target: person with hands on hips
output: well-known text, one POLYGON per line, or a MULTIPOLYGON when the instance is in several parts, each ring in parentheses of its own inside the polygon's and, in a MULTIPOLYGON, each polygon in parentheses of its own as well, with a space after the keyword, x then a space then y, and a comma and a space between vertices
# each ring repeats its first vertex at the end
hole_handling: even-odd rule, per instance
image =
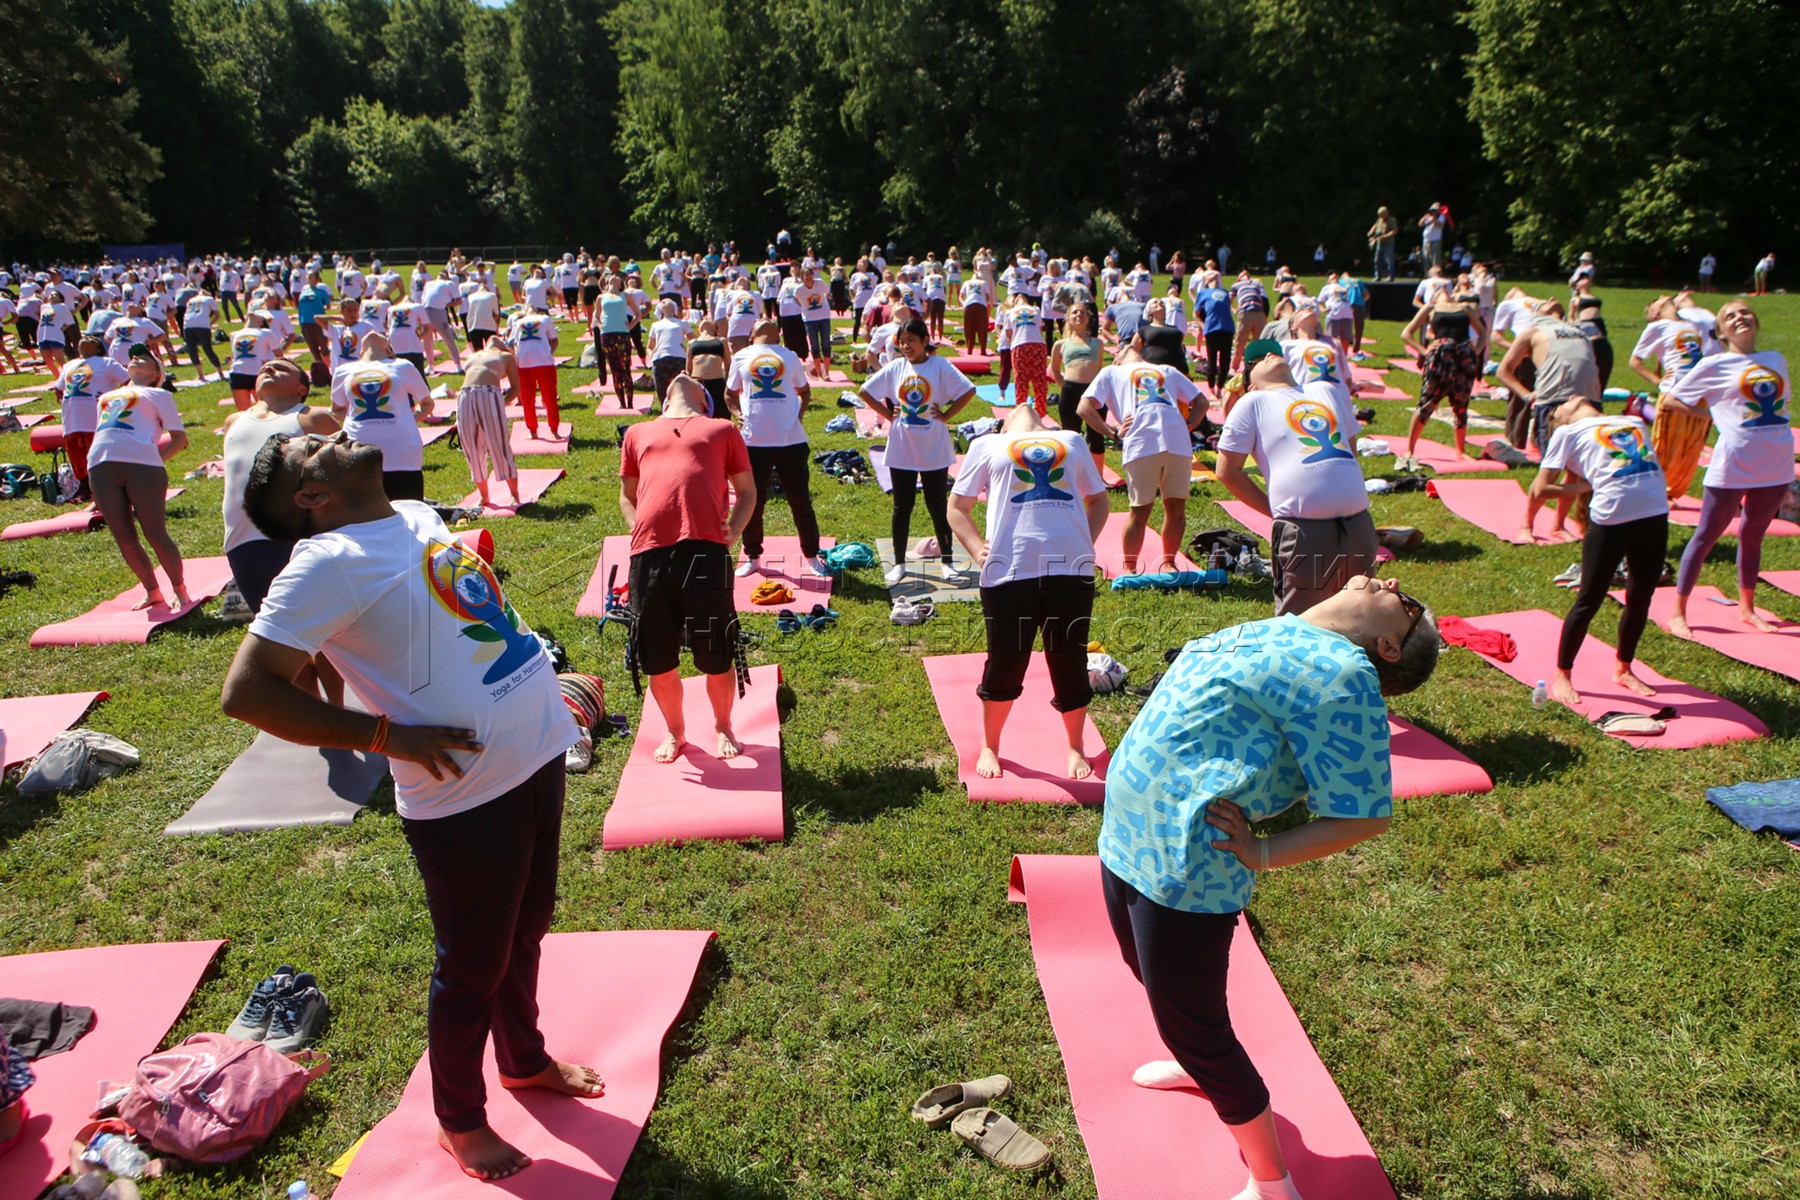
POLYGON ((1132 1078, 1141 1087, 1196 1089, 1206 1096, 1235 1137, 1251 1177, 1235 1200, 1297 1200, 1265 1083, 1232 1029, 1227 993, 1230 948, 1260 873, 1328 857, 1387 831, 1393 809, 1386 699, 1412 691, 1426 682, 1436 665, 1440 642, 1431 610, 1387 582, 1358 575, 1304 612, 1222 629, 1185 645, 1125 734, 1109 766, 1099 846, 1101 884, 1109 918, 1125 962, 1145 988, 1154 1022, 1172 1057, 1142 1065, 1132 1078), (1251 827, 1303 801, 1315 819, 1263 838, 1251 827))

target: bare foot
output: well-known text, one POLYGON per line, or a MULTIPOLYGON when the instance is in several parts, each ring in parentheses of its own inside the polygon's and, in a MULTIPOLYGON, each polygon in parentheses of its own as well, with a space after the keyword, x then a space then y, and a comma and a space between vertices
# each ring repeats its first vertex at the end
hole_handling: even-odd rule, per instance
POLYGON ((1758 631, 1767 633, 1776 632, 1776 626, 1758 614, 1752 609, 1739 609, 1739 620, 1744 624, 1758 631))
POLYGON ((155 607, 162 606, 166 603, 160 590, 146 591, 145 598, 132 606, 132 611, 143 611, 155 607))
POLYGON ((992 779, 1001 777, 1003 773, 996 751, 984 746, 979 754, 976 766, 976 772, 979 777, 992 779))
POLYGON ((1579 706, 1582 702, 1579 692, 1575 688, 1570 680, 1566 678, 1559 678, 1552 681, 1549 686, 1548 691, 1550 698, 1571 707, 1579 706))
POLYGON ((479 1180, 490 1181, 510 1177, 531 1165, 531 1159, 503 1140, 489 1127, 466 1133, 454 1133, 440 1128, 437 1135, 440 1146, 450 1154, 466 1174, 479 1180))
POLYGON ((1084 755, 1078 750, 1072 748, 1067 751, 1067 769, 1068 777, 1073 780, 1079 780, 1091 777, 1092 773, 1092 767, 1084 755))
POLYGON ((685 746, 685 740, 672 733, 668 733, 653 753, 653 760, 658 763, 666 764, 671 763, 680 755, 685 746))
POLYGON ((1683 639, 1692 640, 1693 636, 1691 629, 1684 615, 1677 613, 1670 616, 1668 630, 1671 635, 1683 639))
POLYGON ((190 596, 185 587, 179 586, 174 588, 177 608, 186 608, 192 606, 192 601, 190 596))
POLYGON ((554 1061, 537 1075, 521 1079, 500 1076, 501 1085, 509 1090, 541 1088, 565 1095, 583 1098, 598 1098, 605 1093, 605 1085, 599 1073, 588 1067, 554 1061))
POLYGON ((1630 666, 1625 666, 1616 666, 1612 676, 1613 682, 1640 697, 1649 698, 1657 695, 1656 688, 1635 676, 1630 666))
POLYGON ((729 729, 717 730, 717 757, 721 759, 729 759, 739 756, 742 752, 742 748, 729 729))

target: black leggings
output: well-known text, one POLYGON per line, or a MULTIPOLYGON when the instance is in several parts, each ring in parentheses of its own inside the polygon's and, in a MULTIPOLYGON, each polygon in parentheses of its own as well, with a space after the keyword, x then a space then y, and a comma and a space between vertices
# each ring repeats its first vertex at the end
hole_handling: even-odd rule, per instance
POLYGON ((1235 335, 1235 329, 1205 333, 1204 340, 1207 358, 1206 379, 1215 394, 1222 395, 1224 384, 1230 373, 1231 354, 1235 335))
POLYGON ((760 557, 764 544, 764 514, 771 477, 778 477, 791 512, 804 556, 810 560, 820 552, 820 533, 810 494, 810 472, 809 445, 804 442, 784 447, 748 447, 756 492, 755 506, 743 536, 744 552, 751 558, 760 557))
POLYGON ((1105 438, 1087 425, 1079 416, 1078 407, 1081 400, 1085 395, 1089 384, 1063 380, 1060 385, 1058 401, 1058 421, 1065 430, 1082 432, 1090 452, 1101 455, 1105 449, 1105 438))
POLYGON ((985 701, 1014 701, 1022 694, 1023 682, 1038 633, 1042 630, 1043 652, 1053 687, 1052 707, 1063 714, 1086 708, 1093 694, 1087 671, 1087 642, 1095 591, 1091 570, 1087 575, 1049 575, 1020 579, 980 589, 988 653, 977 695, 985 701))
POLYGON ((1230 951, 1240 914, 1187 912, 1158 905, 1102 865, 1103 891, 1110 923, 1126 964, 1145 989, 1157 1031, 1177 1062, 1190 1075, 1227 1125, 1242 1125, 1254 1119, 1270 1106, 1270 1097, 1264 1081, 1234 1032, 1227 1003, 1227 977, 1230 951))
POLYGON ((896 563, 904 563, 907 559, 910 524, 916 494, 922 489, 926 508, 941 550, 940 559, 947 564, 953 560, 953 540, 947 516, 949 484, 948 468, 923 471, 891 469, 894 503, 891 528, 896 563))
POLYGON ((1649 609, 1664 566, 1669 524, 1667 512, 1615 525, 1601 525, 1590 522, 1583 539, 1580 589, 1563 625, 1558 652, 1558 669, 1571 671, 1592 620, 1604 603, 1618 567, 1624 561, 1628 571, 1624 610, 1618 623, 1617 658, 1620 663, 1631 663, 1648 617, 1649 609))
POLYGON ((215 371, 221 371, 222 367, 213 347, 213 337, 211 327, 183 328, 185 347, 197 372, 201 369, 200 358, 200 351, 204 350, 215 371))

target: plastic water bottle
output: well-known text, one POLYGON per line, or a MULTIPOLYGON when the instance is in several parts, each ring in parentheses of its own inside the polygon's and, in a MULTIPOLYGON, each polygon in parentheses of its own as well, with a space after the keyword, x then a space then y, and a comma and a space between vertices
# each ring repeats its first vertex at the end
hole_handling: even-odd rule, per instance
POLYGON ((132 1141, 117 1134, 103 1133, 91 1140, 82 1156, 85 1161, 103 1165, 114 1174, 132 1179, 141 1178, 150 1161, 149 1156, 132 1141))
POLYGON ((298 1180, 291 1183, 287 1191, 288 1200, 318 1200, 317 1196, 311 1191, 306 1181, 298 1180))
POLYGON ((1549 698, 1546 681, 1538 680, 1533 687, 1531 694, 1531 701, 1534 708, 1540 708, 1544 706, 1549 698))

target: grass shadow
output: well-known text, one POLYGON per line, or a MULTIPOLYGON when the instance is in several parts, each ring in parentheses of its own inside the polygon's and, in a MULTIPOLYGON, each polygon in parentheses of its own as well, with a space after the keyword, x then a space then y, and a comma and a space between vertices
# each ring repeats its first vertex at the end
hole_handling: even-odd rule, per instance
POLYGON ((541 519, 556 520, 591 516, 595 511, 594 505, 584 501, 564 501, 550 504, 540 500, 519 511, 521 516, 541 519))
POLYGON ((872 821, 893 810, 918 806, 924 794, 944 786, 937 772, 919 765, 892 764, 868 769, 849 769, 827 776, 789 758, 784 761, 784 788, 791 827, 795 811, 802 806, 821 810, 834 824, 872 821))
POLYGON ((1518 730, 1487 737, 1470 739, 1457 744, 1441 730, 1416 722, 1461 751, 1484 768, 1497 785, 1543 783, 1561 776, 1580 761, 1581 756, 1567 744, 1545 737, 1540 730, 1518 730))
POLYGON ((1407 552, 1402 561, 1407 562, 1458 562, 1481 557, 1483 550, 1478 544, 1455 539, 1440 541, 1428 539, 1415 549, 1407 552))

